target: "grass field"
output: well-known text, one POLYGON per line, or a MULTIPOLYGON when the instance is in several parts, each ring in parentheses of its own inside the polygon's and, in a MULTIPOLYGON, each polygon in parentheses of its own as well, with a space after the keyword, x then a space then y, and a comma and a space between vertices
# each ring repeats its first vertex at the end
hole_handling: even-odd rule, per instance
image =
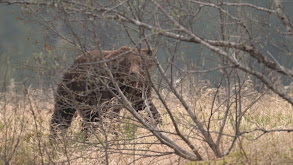
MULTIPOLYGON (((161 143, 148 131, 143 128, 124 110, 121 114, 123 117, 120 124, 116 124, 112 121, 105 121, 100 129, 94 131, 88 140, 84 139, 80 131, 80 117, 75 118, 66 136, 55 143, 49 143, 49 123, 53 109, 54 102, 52 93, 47 93, 29 89, 26 94, 16 94, 12 92, 2 93, 0 103, 0 165, 11 164, 103 164, 107 161, 111 164, 149 164, 153 165, 176 164, 187 164, 191 165, 200 164, 293 164, 293 133, 277 131, 263 134, 259 131, 255 131, 245 134, 237 140, 234 147, 228 156, 220 159, 216 159, 205 144, 200 140, 197 139, 197 134, 191 131, 184 109, 170 96, 166 99, 174 113, 184 134, 188 136, 194 144, 204 156, 205 161, 194 162, 181 158, 172 152, 174 151, 161 143)), ((265 95, 248 110, 242 121, 241 129, 246 130, 252 130, 256 128, 273 129, 288 129, 293 128, 293 119, 292 106, 285 101, 273 94, 269 93, 265 95)), ((193 106, 195 111, 198 111, 198 116, 204 120, 211 109, 211 90, 204 90, 201 98, 193 102, 188 102, 193 106)), ((163 131, 178 144, 184 145, 178 137, 171 132, 175 132, 170 120, 163 107, 158 100, 155 100, 155 104, 163 115, 163 124, 158 127, 163 131)), ((224 132, 228 134, 233 132, 233 124, 229 124, 233 120, 229 120, 224 132)), ((223 150, 230 142, 230 138, 223 138, 222 143, 223 150)), ((247 97, 242 104, 248 104, 251 100, 247 97)), ((212 128, 218 128, 216 118, 212 128)))

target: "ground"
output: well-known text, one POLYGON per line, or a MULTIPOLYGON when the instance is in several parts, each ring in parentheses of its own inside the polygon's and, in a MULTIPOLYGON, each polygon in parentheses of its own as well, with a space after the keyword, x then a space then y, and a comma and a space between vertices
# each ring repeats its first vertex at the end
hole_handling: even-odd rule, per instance
MULTIPOLYGON (((278 132, 266 134, 256 139, 261 133, 257 132, 250 133, 239 139, 231 152, 227 157, 220 159, 216 159, 210 152, 204 144, 197 140, 192 141, 196 147, 200 148, 201 152, 206 153, 205 161, 197 162, 193 162, 179 157, 171 152, 173 150, 162 144, 148 131, 144 129, 124 110, 122 114, 122 123, 118 124, 105 121, 102 127, 94 132, 87 142, 79 136, 80 118, 75 118, 72 127, 68 130, 66 140, 51 145, 48 139, 49 131, 49 122, 53 107, 53 97, 52 92, 46 92, 37 90, 29 89, 27 94, 17 94, 13 92, 1 93, 0 114, 0 156, 0 165, 7 163, 14 164, 52 164, 56 163, 61 164, 103 164, 107 161, 111 164, 144 164, 160 165, 169 164, 279 164, 288 164, 293 163, 293 144, 292 137, 293 133, 283 132, 278 132), (119 130, 119 135, 113 134, 113 130, 119 130), (161 154, 167 154, 164 156, 157 156, 161 154)), ((256 126, 268 129, 285 128, 293 128, 293 119, 292 106, 275 95, 271 94, 267 94, 257 103, 252 108, 243 120, 243 129, 255 128, 256 126)), ((158 100, 153 101, 163 115, 163 123, 159 128, 165 131, 175 132, 171 124, 171 120, 165 112, 163 107, 158 100)), ((209 111, 211 90, 205 90, 206 96, 198 100, 196 105, 202 107, 201 112, 209 111)), ((178 117, 186 115, 183 108, 175 102, 171 95, 165 98, 173 108, 176 108, 178 117)), ((176 135, 167 135, 170 137, 176 139, 176 135)), ((232 131, 229 126, 226 131, 232 131)), ((228 143, 230 139, 223 139, 228 143)), ((181 144, 179 139, 176 143, 181 144)))

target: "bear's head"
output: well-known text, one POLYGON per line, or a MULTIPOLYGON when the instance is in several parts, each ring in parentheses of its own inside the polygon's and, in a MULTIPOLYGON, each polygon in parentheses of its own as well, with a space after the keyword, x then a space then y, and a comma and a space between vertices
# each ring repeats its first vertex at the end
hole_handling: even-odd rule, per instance
POLYGON ((114 57, 117 63, 118 62, 119 63, 119 67, 121 71, 127 80, 130 81, 131 85, 135 87, 140 86, 141 86, 141 84, 147 80, 147 71, 148 71, 153 68, 154 64, 155 66, 154 54, 153 50, 147 49, 140 49, 140 50, 136 48, 132 49, 131 48, 126 46, 122 46, 122 47, 114 52, 109 54, 109 56, 107 56, 108 59, 114 57))

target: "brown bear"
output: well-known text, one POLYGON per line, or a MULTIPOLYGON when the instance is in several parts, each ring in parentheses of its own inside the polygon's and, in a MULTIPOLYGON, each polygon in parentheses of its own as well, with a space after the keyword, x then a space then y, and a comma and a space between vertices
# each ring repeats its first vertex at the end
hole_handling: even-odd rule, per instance
POLYGON ((151 57, 153 52, 148 49, 132 49, 126 46, 124 46, 119 49, 102 51, 96 50, 89 51, 78 56, 70 67, 63 76, 62 82, 58 84, 55 96, 55 106, 50 125, 51 137, 56 137, 58 131, 64 131, 70 126, 72 119, 77 110, 83 119, 83 126, 86 132, 88 123, 100 121, 101 113, 102 112, 99 108, 104 104, 108 104, 115 114, 119 114, 120 110, 123 108, 122 104, 116 106, 109 103, 118 93, 109 75, 110 70, 115 81, 123 93, 132 104, 133 107, 138 111, 145 109, 145 101, 143 98, 148 99, 151 113, 157 124, 161 122, 161 117, 151 100, 151 84, 146 75, 146 69, 152 68, 154 64, 151 57))

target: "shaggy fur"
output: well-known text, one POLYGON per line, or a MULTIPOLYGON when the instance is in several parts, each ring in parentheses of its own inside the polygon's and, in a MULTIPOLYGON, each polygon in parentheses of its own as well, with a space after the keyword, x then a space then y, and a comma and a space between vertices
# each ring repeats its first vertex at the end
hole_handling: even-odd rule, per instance
MULTIPOLYGON (((108 67, 120 88, 136 110, 143 110, 145 107, 143 96, 149 100, 150 104, 150 109, 157 123, 161 121, 160 115, 153 103, 151 101, 151 84, 146 77, 146 68, 151 68, 152 66, 151 56, 152 52, 143 48, 141 51, 137 49, 131 49, 128 47, 124 46, 119 49, 115 50, 100 51, 96 50, 90 51, 78 56, 70 67, 63 76, 62 82, 58 84, 57 91, 55 95, 55 107, 51 121, 51 136, 55 137, 58 131, 64 131, 70 126, 72 119, 76 111, 84 119, 84 128, 86 129, 87 124, 91 122, 98 122, 102 114, 99 107, 106 104, 115 98, 114 94, 119 94, 113 84, 106 69, 108 67), (142 54, 148 66, 143 65, 143 61, 140 55, 140 53, 142 54)), ((118 104, 116 105, 109 104, 108 110, 110 109, 114 112, 114 116, 116 118, 123 106, 118 104)))

